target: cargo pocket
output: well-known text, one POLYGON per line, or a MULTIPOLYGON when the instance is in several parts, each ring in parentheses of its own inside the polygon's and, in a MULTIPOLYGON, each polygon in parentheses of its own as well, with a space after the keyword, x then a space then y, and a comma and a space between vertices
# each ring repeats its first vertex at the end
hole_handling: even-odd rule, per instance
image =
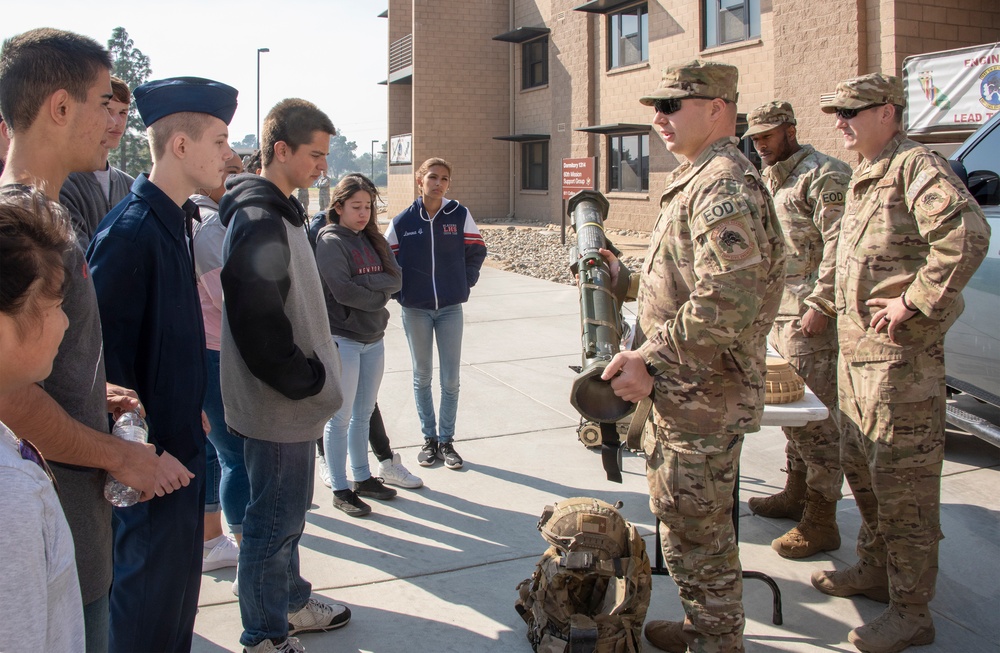
POLYGON ((874 439, 878 446, 877 461, 879 465, 897 468, 919 467, 938 463, 943 460, 944 446, 944 420, 943 369, 924 369, 910 361, 892 361, 877 389, 878 402, 876 406, 873 430, 874 439))
POLYGON ((657 441, 653 453, 647 457, 647 479, 649 483, 651 510, 666 523, 673 524, 678 518, 682 520, 690 518, 701 519, 711 514, 717 507, 717 482, 713 475, 710 463, 711 457, 703 454, 678 452, 657 441), (664 518, 668 515, 675 515, 671 518, 664 518))

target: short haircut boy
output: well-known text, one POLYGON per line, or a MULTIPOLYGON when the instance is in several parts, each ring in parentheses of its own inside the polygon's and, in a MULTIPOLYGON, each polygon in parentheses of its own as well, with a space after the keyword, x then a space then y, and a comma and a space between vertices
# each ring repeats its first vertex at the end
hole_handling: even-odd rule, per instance
POLYGON ((147 132, 153 161, 160 160, 165 155, 167 146, 176 134, 183 133, 195 141, 199 141, 210 124, 213 116, 205 113, 187 112, 179 112, 161 118, 147 128, 147 132))
POLYGON ((86 101, 89 88, 102 67, 110 71, 112 64, 109 52, 92 38, 70 32, 48 28, 40 28, 25 32, 6 40, 0 52, 0 112, 13 130, 26 130, 32 125, 46 99, 60 89, 66 90, 73 99, 79 102, 86 101))
POLYGON ((300 146, 312 142, 314 132, 320 131, 335 135, 336 131, 329 117, 311 102, 297 98, 285 99, 273 107, 268 113, 263 123, 261 155, 263 167, 270 165, 274 158, 274 146, 278 141, 287 143, 293 152, 300 146))

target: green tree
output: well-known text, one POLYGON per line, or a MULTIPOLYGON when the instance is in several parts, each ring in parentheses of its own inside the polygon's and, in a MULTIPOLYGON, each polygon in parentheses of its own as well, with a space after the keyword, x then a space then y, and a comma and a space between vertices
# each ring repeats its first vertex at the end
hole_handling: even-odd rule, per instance
POLYGON ((380 150, 375 152, 374 163, 370 151, 363 153, 355 159, 354 165, 350 171, 360 173, 370 177, 373 182, 376 186, 383 187, 387 185, 387 156, 386 152, 387 148, 385 142, 380 146, 380 150))
POLYGON ((233 141, 231 144, 233 148, 238 148, 242 147, 256 149, 257 147, 256 134, 248 134, 240 141, 233 141))
POLYGON ((331 137, 329 154, 327 157, 328 169, 328 175, 334 180, 338 179, 344 174, 351 172, 365 172, 357 167, 355 152, 357 148, 356 142, 350 141, 342 134, 338 134, 335 136, 331 137))
POLYGON ((375 185, 379 187, 386 187, 388 184, 388 142, 382 142, 379 149, 375 154, 372 180, 375 185))
MULTIPOLYGON (((149 79, 152 71, 149 57, 145 55, 136 47, 123 26, 114 29, 107 45, 113 61, 112 74, 121 79, 133 90, 149 79)), ((151 158, 147 139, 134 101, 130 106, 128 122, 119 147, 110 157, 112 164, 133 176, 137 176, 140 172, 149 171, 151 167, 151 158)))

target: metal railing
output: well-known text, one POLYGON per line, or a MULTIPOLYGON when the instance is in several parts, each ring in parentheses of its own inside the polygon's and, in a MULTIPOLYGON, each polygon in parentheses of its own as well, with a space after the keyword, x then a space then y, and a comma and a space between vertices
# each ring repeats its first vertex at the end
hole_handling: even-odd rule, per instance
POLYGON ((405 36, 389 45, 389 72, 390 74, 408 67, 412 65, 412 33, 405 36))

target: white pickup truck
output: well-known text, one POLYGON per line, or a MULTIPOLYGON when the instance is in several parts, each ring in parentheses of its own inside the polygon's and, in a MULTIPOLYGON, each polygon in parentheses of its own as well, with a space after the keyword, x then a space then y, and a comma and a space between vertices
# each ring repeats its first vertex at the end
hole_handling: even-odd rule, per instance
MULTIPOLYGON (((953 153, 949 160, 956 173, 963 179, 984 211, 992 231, 991 240, 987 256, 963 292, 966 305, 964 312, 948 332, 945 343, 945 354, 948 386, 1000 408, 1000 113, 997 113, 953 153)), ((966 419, 973 416, 949 409, 949 421, 1000 446, 1000 425, 986 423, 975 418, 971 423, 966 419)))

